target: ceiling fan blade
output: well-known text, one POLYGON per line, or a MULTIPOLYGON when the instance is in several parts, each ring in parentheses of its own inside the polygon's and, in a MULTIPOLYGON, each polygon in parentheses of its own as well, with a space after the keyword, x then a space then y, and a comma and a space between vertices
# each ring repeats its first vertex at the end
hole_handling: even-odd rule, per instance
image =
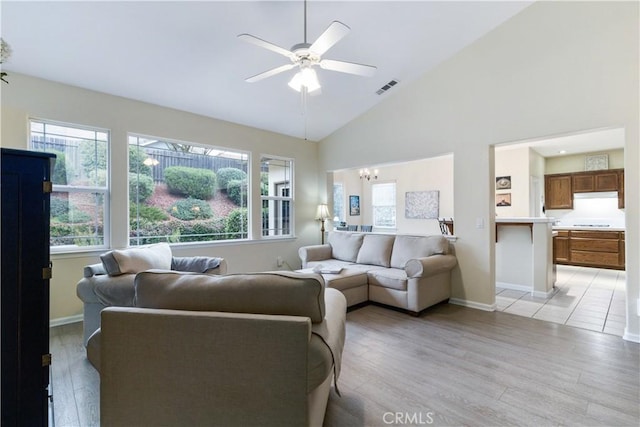
POLYGON ((326 59, 320 61, 319 65, 323 69, 358 75, 363 76, 373 76, 378 68, 374 66, 354 63, 349 62, 326 59))
POLYGON ((317 55, 321 56, 340 40, 350 32, 350 28, 344 24, 338 21, 333 21, 329 26, 310 47, 309 50, 317 55))
POLYGON ((245 79, 246 82, 253 83, 280 73, 292 69, 296 64, 286 64, 281 66, 280 66, 245 79))
POLYGON ((237 36, 240 39, 258 46, 272 51, 282 55, 293 60, 296 58, 294 53, 286 49, 264 40, 249 34, 244 33, 237 36))

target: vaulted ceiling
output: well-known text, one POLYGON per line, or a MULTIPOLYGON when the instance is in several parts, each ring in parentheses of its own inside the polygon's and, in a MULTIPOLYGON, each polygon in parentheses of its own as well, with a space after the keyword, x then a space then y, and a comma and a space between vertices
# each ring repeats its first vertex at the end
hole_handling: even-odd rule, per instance
POLYGON ((373 77, 363 77, 319 69, 318 76, 322 87, 320 95, 307 97, 306 101, 286 84, 295 73, 294 69, 255 83, 244 82, 246 78, 289 62, 286 57, 238 39, 238 34, 249 33, 287 49, 304 40, 304 1, 132 1, 110 2, 86 1, 3 1, 1 7, 1 36, 12 46, 13 54, 2 71, 20 73, 181 110, 314 141, 322 139, 458 52, 528 6, 532 1, 439 1, 334 1, 310 0, 307 6, 308 42, 313 42, 335 19, 345 24, 352 30, 325 54, 324 58, 374 65, 378 68, 373 77), (379 96, 376 91, 393 79, 400 82, 390 90, 379 96))

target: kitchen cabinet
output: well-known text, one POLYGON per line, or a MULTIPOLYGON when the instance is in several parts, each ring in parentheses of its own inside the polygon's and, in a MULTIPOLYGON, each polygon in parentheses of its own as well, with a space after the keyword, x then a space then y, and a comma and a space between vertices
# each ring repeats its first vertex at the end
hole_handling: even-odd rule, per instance
POLYGON ((572 174, 555 174, 553 175, 545 175, 545 209, 573 209, 572 174))
POLYGON ((562 262, 569 262, 569 231, 558 231, 558 235, 554 236, 553 243, 553 254, 555 263, 562 262))
POLYGON ((614 231, 586 230, 559 230, 558 235, 554 237, 554 263, 585 266, 602 268, 625 269, 624 232, 614 231))
POLYGON ((619 185, 619 170, 615 169, 613 170, 609 170, 586 172, 576 173, 572 174, 572 189, 573 193, 590 192, 601 192, 618 191, 619 185))
POLYGON ((620 209, 624 209, 625 205, 624 192, 624 171, 622 168, 618 173, 618 208, 620 209))
POLYGON ((49 217, 51 182, 49 177, 55 155, 1 148, 1 230, 1 328, 1 423, 2 427, 23 426, 48 426, 48 404, 49 366, 51 362, 49 351, 49 280, 51 273, 49 254, 49 217))
POLYGON ((618 206, 620 209, 624 208, 624 169, 613 169, 607 170, 545 175, 545 209, 573 209, 573 199, 574 193, 597 192, 603 192, 618 191, 618 206))

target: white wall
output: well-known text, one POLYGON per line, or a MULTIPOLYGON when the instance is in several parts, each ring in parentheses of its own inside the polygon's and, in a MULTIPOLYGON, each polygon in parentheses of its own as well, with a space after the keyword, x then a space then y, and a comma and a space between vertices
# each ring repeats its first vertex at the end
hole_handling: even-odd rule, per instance
MULTIPOLYGON (((338 171, 333 174, 333 182, 342 182, 344 186, 347 210, 347 220, 348 224, 367 225, 373 224, 371 202, 371 185, 375 183, 396 182, 396 223, 396 229, 392 231, 402 234, 441 234, 437 219, 411 219, 405 218, 405 200, 406 192, 435 190, 439 192, 439 217, 453 217, 453 156, 449 154, 432 158, 409 161, 398 164, 368 167, 372 174, 374 169, 378 169, 378 179, 367 180, 358 178, 360 168, 338 171), (360 216, 349 216, 348 209, 349 195, 360 195, 361 211, 360 216)), ((389 231, 387 228, 373 231, 389 231)))
POLYGON ((559 225, 568 226, 572 226, 578 224, 606 224, 612 227, 624 228, 625 224, 625 214, 624 210, 618 208, 618 200, 616 191, 598 194, 580 195, 574 199, 573 209, 569 210, 548 210, 546 216, 557 220, 559 225))
POLYGON ((386 100, 322 141, 320 145, 320 172, 349 168, 361 164, 374 164, 432 157, 447 152, 454 153, 454 212, 457 240, 455 245, 459 263, 454 275, 453 296, 458 302, 492 310, 495 301, 494 174, 493 144, 574 133, 582 130, 623 126, 625 130, 625 167, 627 252, 627 319, 626 338, 640 341, 640 323, 637 310, 640 276, 639 258, 640 213, 639 136, 639 11, 637 2, 537 2, 412 84, 403 87, 402 83, 386 94, 386 100))
MULTIPOLYGON (((10 85, 2 84, 0 146, 24 149, 28 148, 28 118, 33 117, 104 128, 111 130, 111 238, 112 246, 118 248, 127 246, 128 240, 127 132, 198 143, 232 147, 251 152, 252 188, 259 188, 260 153, 293 158, 295 162, 295 213, 296 239, 244 243, 173 245, 174 253, 179 256, 198 255, 224 256, 228 261, 230 272, 276 270, 276 256, 282 256, 294 269, 300 265, 297 250, 300 246, 319 243, 320 235, 317 222, 313 220, 318 200, 317 144, 285 136, 183 112, 12 73, 10 85)), ((99 261, 98 252, 62 255, 53 255, 53 278, 51 282, 51 318, 55 320, 76 316, 82 313, 81 301, 76 297, 75 286, 82 275, 82 266, 99 261)), ((260 238, 261 217, 260 209, 252 209, 252 234, 260 238)), ((253 191, 252 206, 260 206, 260 191, 253 191)))
POLYGON ((529 206, 530 200, 529 196, 530 176, 530 151, 529 147, 517 144, 506 147, 497 147, 495 150, 495 174, 496 178, 504 176, 511 176, 511 189, 496 189, 496 196, 507 194, 511 194, 511 206, 496 206, 495 210, 497 217, 529 217, 529 206))
POLYGON ((545 159, 545 173, 548 174, 576 172, 581 172, 585 170, 585 157, 587 156, 604 154, 608 155, 608 159, 609 169, 615 169, 624 168, 625 158, 623 149, 595 152, 561 156, 550 157, 545 159))

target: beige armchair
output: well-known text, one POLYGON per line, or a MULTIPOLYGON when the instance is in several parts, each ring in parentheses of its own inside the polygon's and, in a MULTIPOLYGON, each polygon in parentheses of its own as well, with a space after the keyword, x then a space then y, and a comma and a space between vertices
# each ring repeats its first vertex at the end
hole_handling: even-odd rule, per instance
POLYGON ((88 358, 99 369, 101 378, 101 426, 139 425, 188 426, 213 425, 236 426, 322 426, 332 381, 338 379, 345 336, 346 300, 339 291, 325 288, 322 275, 288 272, 275 272, 222 276, 156 271, 149 271, 136 275, 136 307, 110 307, 102 311, 102 327, 89 339, 88 358))

